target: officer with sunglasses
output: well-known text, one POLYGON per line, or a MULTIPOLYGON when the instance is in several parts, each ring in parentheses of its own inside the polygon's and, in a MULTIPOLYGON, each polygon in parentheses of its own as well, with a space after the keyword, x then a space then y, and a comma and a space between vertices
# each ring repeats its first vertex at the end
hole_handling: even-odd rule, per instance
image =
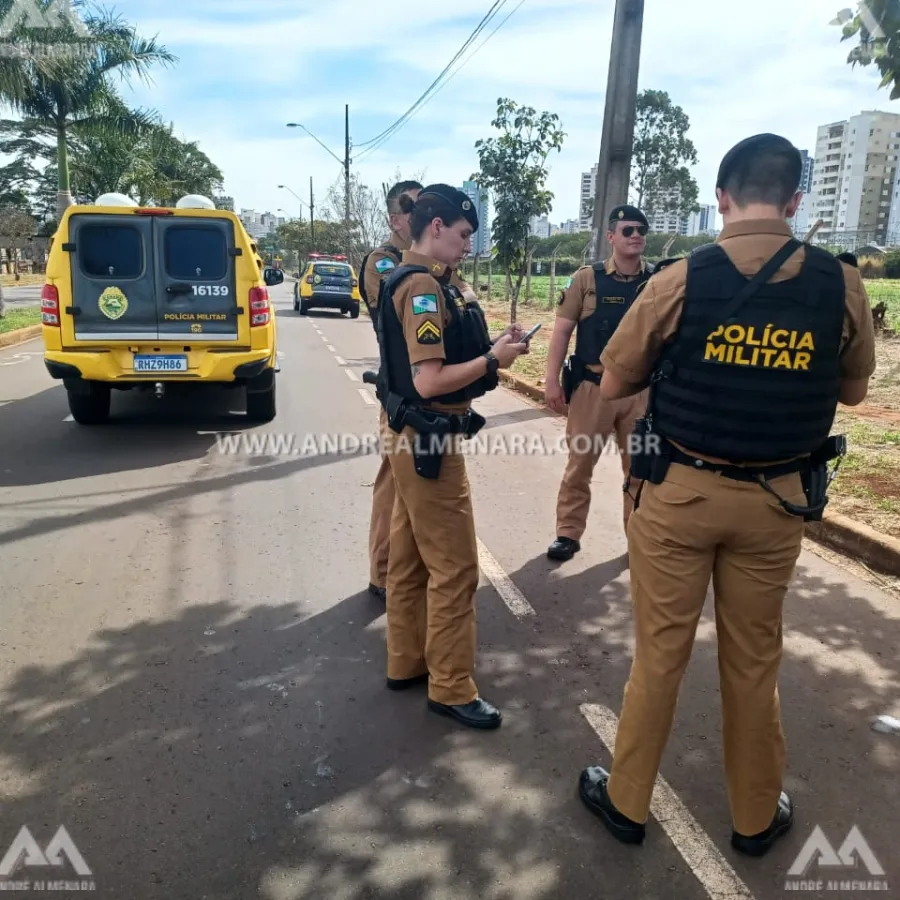
POLYGON ((652 273, 643 258, 649 224, 642 210, 625 204, 614 208, 609 215, 608 238, 612 251, 610 258, 593 266, 584 266, 573 275, 560 297, 548 359, 545 394, 548 407, 563 415, 568 410, 567 432, 568 460, 558 495, 556 539, 547 551, 550 560, 569 561, 580 548, 580 541, 585 530, 591 500, 590 482, 602 449, 614 433, 618 444, 625 481, 623 496, 623 521, 626 526, 633 507, 629 470, 628 442, 636 421, 644 414, 647 392, 620 400, 607 401, 600 396, 601 367, 600 357, 617 326, 652 273), (572 334, 577 330, 575 351, 563 367, 572 334))

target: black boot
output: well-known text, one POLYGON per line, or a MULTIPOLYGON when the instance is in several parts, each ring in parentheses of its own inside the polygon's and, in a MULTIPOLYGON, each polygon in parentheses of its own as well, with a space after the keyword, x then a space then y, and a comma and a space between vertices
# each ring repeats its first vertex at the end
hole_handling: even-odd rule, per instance
POLYGON ((732 832, 731 844, 738 851, 753 857, 760 857, 767 853, 778 839, 789 831, 793 823, 793 805, 791 799, 786 793, 782 792, 772 821, 766 830, 753 836, 744 836, 735 831, 732 832))
POLYGON ((603 821, 608 830, 621 842, 631 844, 641 844, 645 836, 645 826, 628 818, 616 809, 607 792, 607 786, 609 775, 602 767, 596 766, 584 769, 579 780, 579 794, 586 807, 603 821))
POLYGON ((376 586, 372 583, 369 583, 368 592, 374 596, 382 602, 386 603, 386 588, 376 586))
POLYGON ((474 701, 463 705, 445 705, 429 699, 428 708, 441 715, 454 719, 462 724, 475 729, 488 730, 499 728, 502 721, 502 715, 499 710, 489 703, 477 697, 474 701))
POLYGON ((567 561, 572 559, 575 554, 580 551, 581 547, 579 542, 566 537, 558 537, 550 546, 547 554, 548 558, 559 561, 567 561))

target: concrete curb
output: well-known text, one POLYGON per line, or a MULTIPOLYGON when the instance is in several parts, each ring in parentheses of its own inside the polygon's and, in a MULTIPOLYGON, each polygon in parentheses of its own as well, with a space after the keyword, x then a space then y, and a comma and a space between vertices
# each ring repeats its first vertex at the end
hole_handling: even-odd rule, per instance
POLYGON ((6 333, 0 334, 0 348, 13 346, 41 336, 43 325, 36 325, 14 330, 6 333))
MULTIPOLYGON (((872 569, 888 575, 900 576, 900 540, 881 533, 870 527, 840 514, 825 512, 822 522, 806 523, 805 536, 818 543, 860 560, 872 569)), ((544 390, 509 372, 500 372, 501 383, 513 390, 523 394, 540 403, 544 400, 544 390)))

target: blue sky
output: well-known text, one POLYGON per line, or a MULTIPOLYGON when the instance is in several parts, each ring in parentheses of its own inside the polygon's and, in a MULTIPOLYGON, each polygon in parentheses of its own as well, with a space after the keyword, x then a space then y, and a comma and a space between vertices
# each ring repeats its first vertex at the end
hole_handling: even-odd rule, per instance
MULTIPOLYGON (((240 207, 300 214, 303 207, 277 184, 288 184, 307 201, 310 176, 314 177, 317 206, 342 171, 337 161, 302 132, 284 127, 289 120, 302 122, 339 156, 343 155, 344 103, 350 104, 351 138, 355 146, 371 140, 402 115, 453 56, 492 4, 487 0, 120 0, 113 5, 145 35, 155 35, 181 59, 172 69, 156 69, 150 87, 136 83, 127 92, 135 104, 157 108, 185 138, 196 140, 225 173, 227 191, 240 207)), ((665 89, 688 113, 700 161, 694 172, 700 184, 700 203, 715 203, 714 180, 719 161, 730 146, 749 134, 767 130, 782 133, 802 148, 814 148, 816 127, 873 108, 898 112, 874 69, 852 69, 844 63, 850 48, 830 24, 842 0, 757 0, 750 6, 718 0, 646 0, 639 88, 665 89)), ((567 136, 562 152, 551 157, 549 187, 556 195, 551 222, 576 217, 580 175, 598 160, 615 0, 509 0, 482 36, 486 37, 511 11, 513 15, 432 100, 383 147, 367 156, 362 146, 353 151, 353 167, 374 190, 396 172, 459 184, 478 168, 474 141, 490 134, 498 96, 559 113, 567 136)))

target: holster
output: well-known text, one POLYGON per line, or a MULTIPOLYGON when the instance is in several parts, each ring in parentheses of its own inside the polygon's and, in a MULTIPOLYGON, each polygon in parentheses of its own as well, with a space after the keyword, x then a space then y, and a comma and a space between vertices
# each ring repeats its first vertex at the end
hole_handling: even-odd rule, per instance
POLYGON ((572 397, 582 382, 586 380, 590 374, 583 361, 573 354, 568 359, 563 368, 561 382, 567 406, 571 401, 572 397))
POLYGON ((461 415, 428 410, 409 403, 395 394, 389 394, 386 409, 389 426, 398 434, 406 427, 412 428, 416 433, 413 449, 415 470, 420 477, 432 480, 439 478, 445 448, 445 440, 447 436, 461 435, 466 439, 473 437, 486 425, 486 419, 471 409, 461 415))
POLYGON ((835 459, 841 459, 846 453, 846 436, 836 435, 828 438, 809 458, 806 465, 801 471, 801 479, 807 502, 807 508, 797 507, 782 499, 781 504, 790 514, 803 516, 804 521, 821 521, 828 502, 827 491, 840 463, 835 468, 833 472, 829 472, 828 463, 835 459))
POLYGON ((654 434, 651 420, 647 415, 637 420, 632 433, 630 445, 630 478, 655 484, 660 484, 664 481, 671 463, 672 445, 663 438, 653 441, 649 439, 654 434))

